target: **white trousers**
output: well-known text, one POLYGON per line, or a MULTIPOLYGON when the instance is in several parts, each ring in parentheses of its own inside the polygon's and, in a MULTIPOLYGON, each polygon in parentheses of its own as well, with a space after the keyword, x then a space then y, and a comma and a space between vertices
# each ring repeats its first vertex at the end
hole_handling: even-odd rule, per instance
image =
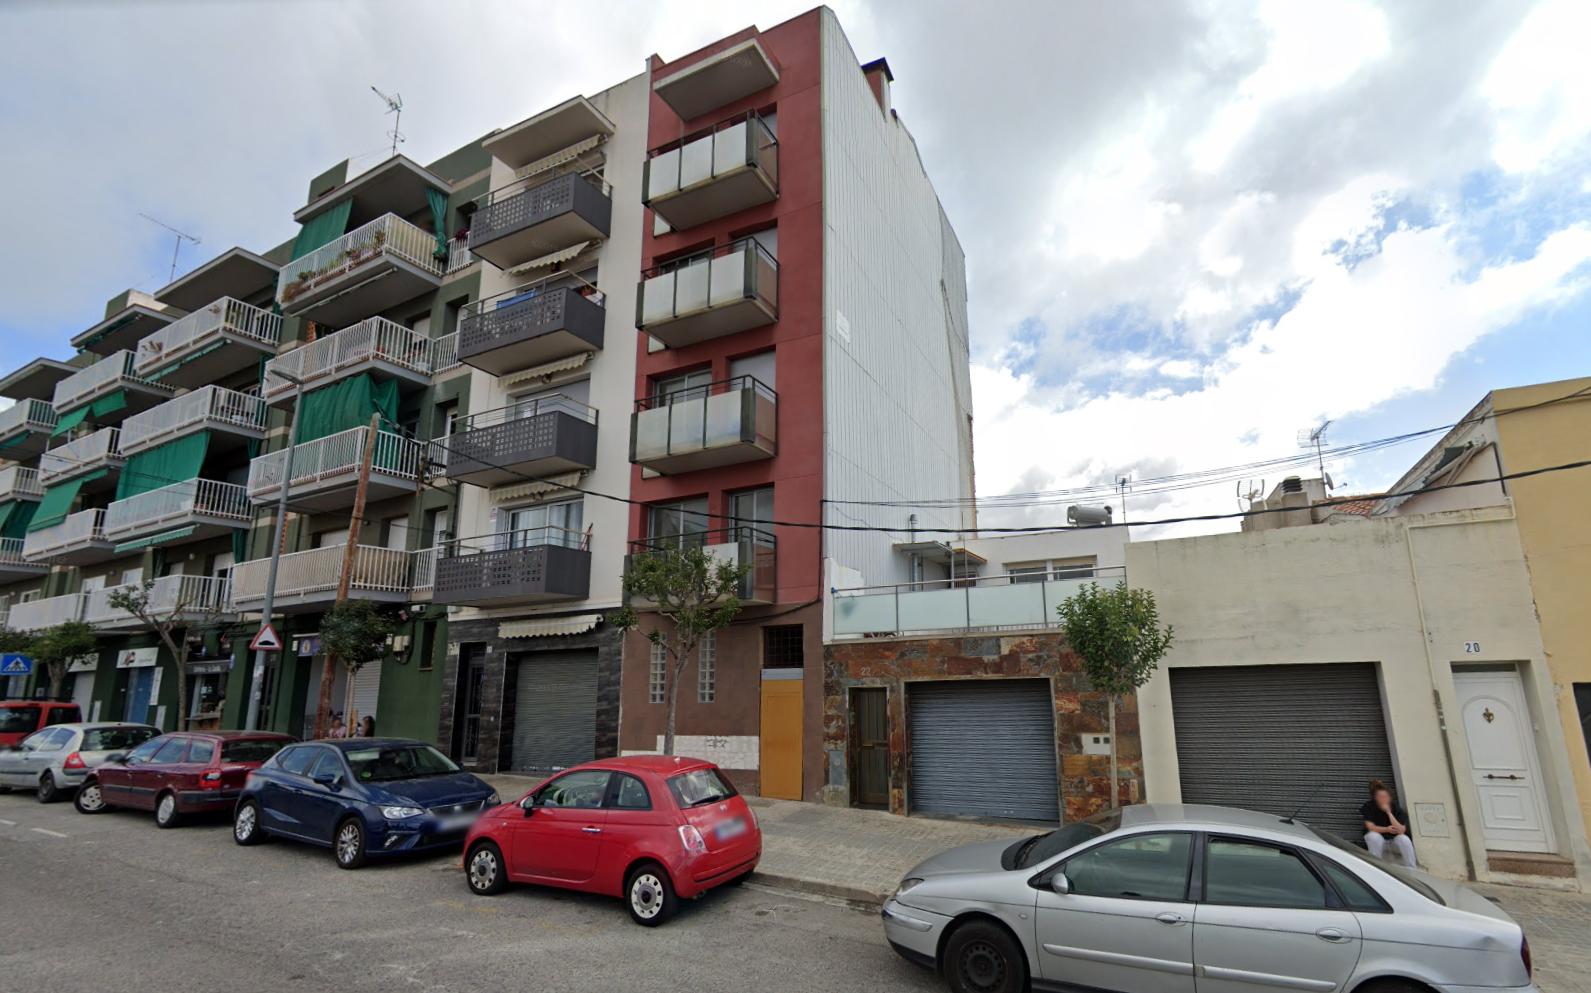
POLYGON ((1407 834, 1389 836, 1376 832, 1366 832, 1365 839, 1369 853, 1375 857, 1394 862, 1399 862, 1411 868, 1416 867, 1415 851, 1411 840, 1407 834))

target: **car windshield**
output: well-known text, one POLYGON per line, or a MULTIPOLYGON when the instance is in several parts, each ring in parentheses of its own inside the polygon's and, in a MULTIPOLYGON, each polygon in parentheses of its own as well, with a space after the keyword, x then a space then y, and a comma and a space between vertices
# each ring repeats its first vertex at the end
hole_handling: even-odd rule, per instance
POLYGON ((1002 864, 1009 870, 1025 869, 1044 862, 1069 849, 1120 828, 1121 812, 1116 810, 1105 812, 1065 825, 1054 831, 1023 840, 1007 849, 1002 855, 1002 864))
POLYGON ((286 739, 260 738, 256 739, 241 739, 225 741, 222 745, 221 761, 226 762, 251 763, 263 762, 271 758, 285 745, 289 743, 286 739))
POLYGON ((1359 848, 1328 832, 1309 826, 1309 830, 1317 837, 1337 850, 1349 855, 1390 875, 1423 897, 1435 903, 1445 906, 1445 901, 1436 891, 1417 875, 1405 868, 1373 857, 1366 851, 1359 848))
POLYGON ((349 750, 344 754, 357 782, 381 782, 449 774, 459 771, 459 767, 434 747, 424 744, 394 745, 349 750))
POLYGON ((31 732, 38 727, 40 708, 36 706, 27 706, 23 707, 0 707, 0 733, 16 733, 31 732))
POLYGON ((136 747, 153 737, 157 733, 154 728, 138 727, 108 728, 93 729, 86 731, 81 749, 88 752, 103 751, 125 751, 136 747))
POLYGON ((733 786, 715 767, 695 770, 670 778, 667 782, 678 804, 682 809, 699 806, 736 796, 737 792, 733 786))

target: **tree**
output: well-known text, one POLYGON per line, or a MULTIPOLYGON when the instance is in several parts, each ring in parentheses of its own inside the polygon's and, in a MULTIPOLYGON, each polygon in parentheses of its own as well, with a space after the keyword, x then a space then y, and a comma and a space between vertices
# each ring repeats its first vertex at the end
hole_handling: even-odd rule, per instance
POLYGON ((321 644, 329 659, 334 658, 350 672, 345 693, 344 714, 351 712, 355 675, 366 665, 388 654, 388 643, 396 629, 396 622, 371 601, 358 599, 339 602, 323 617, 320 627, 321 644))
POLYGON ((681 674, 705 634, 727 627, 739 612, 741 605, 736 593, 752 565, 736 565, 710 555, 701 546, 633 555, 624 582, 626 606, 612 616, 612 624, 626 632, 640 627, 640 617, 633 605, 638 600, 673 623, 674 639, 670 639, 662 628, 653 627, 646 635, 651 644, 665 652, 666 708, 663 754, 674 755, 677 708, 681 674))
POLYGON ((1113 588, 1103 588, 1092 582, 1056 607, 1065 636, 1094 690, 1106 694, 1109 711, 1111 808, 1119 807, 1116 729, 1116 698, 1134 692, 1148 681, 1173 640, 1173 628, 1160 629, 1154 595, 1147 590, 1129 589, 1124 579, 1113 588))
POLYGON ((31 635, 3 639, 7 646, 6 650, 28 655, 49 673, 52 697, 60 700, 65 692, 67 670, 71 662, 81 656, 98 652, 98 646, 94 628, 85 622, 73 620, 35 632, 31 635))
POLYGON ((163 590, 160 596, 155 595, 156 582, 152 580, 116 588, 110 592, 107 601, 111 608, 122 611, 138 619, 150 630, 157 634, 169 653, 176 668, 177 700, 176 730, 184 730, 188 719, 188 689, 185 668, 185 651, 177 633, 198 625, 193 617, 209 615, 211 624, 219 624, 222 602, 214 596, 215 587, 209 582, 187 582, 180 578, 163 590))

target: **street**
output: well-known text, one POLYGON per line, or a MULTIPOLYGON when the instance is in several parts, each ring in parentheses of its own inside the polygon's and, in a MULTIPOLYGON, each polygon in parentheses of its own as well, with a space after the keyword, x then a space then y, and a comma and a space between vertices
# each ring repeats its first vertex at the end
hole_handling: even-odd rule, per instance
POLYGON ((5 989, 67 991, 236 991, 360 989, 454 991, 511 989, 618 990, 938 990, 941 982, 890 951, 875 915, 750 884, 687 903, 676 918, 658 930, 636 926, 618 900, 520 887, 488 900, 469 895, 453 855, 388 862, 350 873, 336 869, 329 850, 279 841, 249 849, 233 844, 228 823, 219 818, 161 831, 148 813, 120 812, 84 817, 69 802, 41 806, 29 794, 0 796, 0 929, 7 936, 0 957, 5 989))

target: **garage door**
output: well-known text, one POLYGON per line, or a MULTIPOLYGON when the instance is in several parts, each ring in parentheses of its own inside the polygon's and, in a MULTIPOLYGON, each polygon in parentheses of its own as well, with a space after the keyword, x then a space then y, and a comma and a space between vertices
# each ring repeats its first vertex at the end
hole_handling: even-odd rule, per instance
POLYGON ((1053 699, 1047 681, 1002 679, 908 684, 911 767, 908 793, 911 808, 918 812, 1057 821, 1059 808, 1053 699))
POLYGON ((595 715, 597 696, 597 653, 593 651, 526 653, 518 656, 516 701, 511 762, 514 770, 545 771, 570 767, 594 759, 595 715))
POLYGON ((1340 664, 1180 668, 1169 670, 1183 801, 1254 809, 1285 816, 1301 809, 1301 819, 1352 841, 1364 834, 1358 809, 1366 798, 1366 784, 1373 779, 1395 782, 1375 665, 1367 663, 1340 664))

